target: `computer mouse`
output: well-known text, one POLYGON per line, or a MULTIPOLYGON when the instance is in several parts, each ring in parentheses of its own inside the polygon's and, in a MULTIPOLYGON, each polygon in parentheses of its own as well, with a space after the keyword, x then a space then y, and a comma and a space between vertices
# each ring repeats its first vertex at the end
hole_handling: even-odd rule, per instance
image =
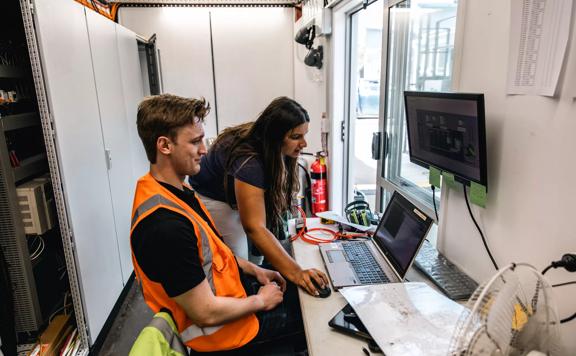
POLYGON ((322 298, 326 298, 331 295, 331 290, 329 286, 330 285, 327 285, 323 288, 321 288, 319 284, 313 279, 312 278, 312 282, 317 289, 319 294, 318 293, 317 297, 322 298))

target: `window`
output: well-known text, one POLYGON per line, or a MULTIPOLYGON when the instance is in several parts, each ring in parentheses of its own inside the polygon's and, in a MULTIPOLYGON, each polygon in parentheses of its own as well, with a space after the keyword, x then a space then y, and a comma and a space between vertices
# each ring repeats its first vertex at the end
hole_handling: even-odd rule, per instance
POLYGON ((379 202, 380 206, 392 190, 399 190, 413 198, 427 208, 432 217, 432 193, 428 181, 428 170, 410 162, 405 119, 403 94, 404 90, 430 91, 450 91, 452 84, 452 68, 456 22, 457 0, 404 0, 388 8, 388 19, 385 98, 385 104, 382 127, 384 127, 387 145, 383 159, 379 165, 380 177, 377 181, 380 193, 379 202))

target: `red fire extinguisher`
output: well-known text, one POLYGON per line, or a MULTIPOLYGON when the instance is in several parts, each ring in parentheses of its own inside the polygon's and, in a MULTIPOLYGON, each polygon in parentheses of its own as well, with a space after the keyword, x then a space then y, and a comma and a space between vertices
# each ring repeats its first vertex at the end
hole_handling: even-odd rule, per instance
POLYGON ((323 152, 317 152, 316 159, 312 164, 310 169, 312 184, 311 194, 312 198, 312 213, 314 214, 328 210, 328 196, 327 175, 325 159, 323 152))

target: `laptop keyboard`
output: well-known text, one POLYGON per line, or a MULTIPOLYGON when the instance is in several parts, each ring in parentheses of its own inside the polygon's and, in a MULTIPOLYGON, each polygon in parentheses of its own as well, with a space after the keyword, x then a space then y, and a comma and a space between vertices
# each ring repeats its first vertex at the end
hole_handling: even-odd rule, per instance
POLYGON ((463 272, 455 265, 452 263, 427 241, 425 241, 420 250, 415 260, 415 266, 422 272, 444 293, 451 299, 458 300, 469 298, 478 286, 476 282, 463 272))
POLYGON ((368 246, 364 243, 343 243, 342 246, 349 262, 355 271, 359 279, 361 284, 377 284, 390 282, 384 273, 374 257, 368 246))

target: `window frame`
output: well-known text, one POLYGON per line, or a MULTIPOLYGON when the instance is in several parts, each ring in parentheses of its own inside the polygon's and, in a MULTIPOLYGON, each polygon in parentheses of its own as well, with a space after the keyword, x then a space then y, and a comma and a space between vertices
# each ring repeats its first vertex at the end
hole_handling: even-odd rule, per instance
MULTIPOLYGON (((390 59, 389 37, 390 33, 390 11, 396 6, 408 0, 389 0, 385 6, 382 37, 382 55, 380 89, 379 130, 382 134, 382 141, 380 147, 380 158, 377 165, 376 188, 376 210, 382 211, 395 190, 401 192, 414 203, 417 207, 436 220, 432 199, 432 195, 401 176, 399 166, 401 158, 401 153, 396 157, 391 157, 391 161, 387 163, 387 157, 390 151, 389 147, 391 143, 396 142, 390 139, 391 134, 403 134, 403 126, 398 126, 394 132, 387 132, 388 123, 386 116, 388 108, 388 94, 387 90, 389 82, 388 73, 388 63, 390 59), (387 174, 394 164, 396 174, 390 179, 387 174)), ((461 35, 463 31, 462 21, 456 21, 454 45, 452 63, 452 76, 451 87, 454 92, 459 87, 462 50, 461 35)), ((456 14, 456 19, 462 18, 465 10, 465 0, 458 0, 456 14)), ((440 199, 436 194, 436 205, 440 210, 440 199)), ((396 96, 403 96, 403 93, 396 93, 396 96)))

